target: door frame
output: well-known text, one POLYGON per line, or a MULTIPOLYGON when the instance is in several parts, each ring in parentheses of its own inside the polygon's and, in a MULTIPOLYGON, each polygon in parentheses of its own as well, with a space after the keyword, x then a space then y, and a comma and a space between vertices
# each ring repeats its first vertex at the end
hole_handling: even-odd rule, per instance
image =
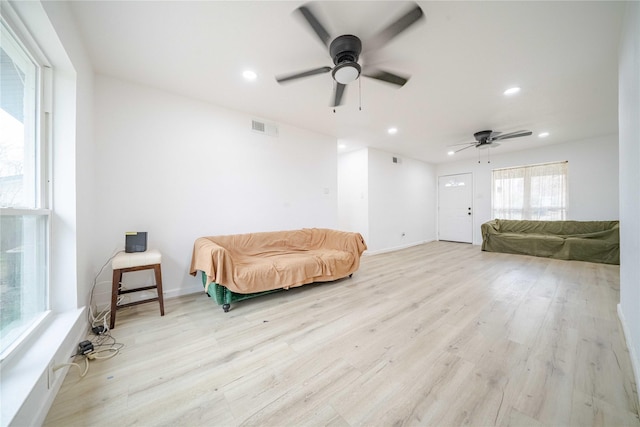
POLYGON ((470 175, 471 181, 471 192, 470 196, 469 205, 471 208, 471 233, 469 242, 459 242, 462 243, 467 243, 474 244, 474 228, 475 208, 474 204, 475 184, 474 173, 470 171, 468 172, 452 173, 448 174, 438 175, 437 180, 437 192, 436 196, 437 200, 437 231, 437 240, 440 241, 440 217, 441 213, 440 198, 440 179, 448 177, 463 175, 470 175))

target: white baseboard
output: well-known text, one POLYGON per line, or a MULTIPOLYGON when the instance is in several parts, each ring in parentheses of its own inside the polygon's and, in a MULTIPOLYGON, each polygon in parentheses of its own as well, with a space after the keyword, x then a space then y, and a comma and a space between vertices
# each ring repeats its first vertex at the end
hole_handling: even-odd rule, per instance
POLYGON ((392 252, 408 248, 430 242, 435 240, 425 240, 423 241, 413 242, 408 244, 394 247, 388 248, 372 251, 369 250, 365 251, 363 255, 375 255, 385 253, 392 252))
MULTIPOLYGON (((175 289, 164 289, 163 295, 165 299, 173 298, 194 293, 203 292, 203 287, 200 282, 200 278, 198 275, 198 281, 191 285, 175 289)), ((94 294, 94 303, 98 307, 96 311, 100 312, 110 307, 111 289, 101 291, 94 294)), ((155 290, 150 290, 148 291, 142 291, 138 293, 127 294, 128 301, 124 301, 127 302, 145 299, 153 297, 157 294, 155 290)))
POLYGON ((192 286, 182 288, 174 289, 169 290, 164 292, 164 298, 173 298, 185 295, 196 293, 201 293, 205 291, 201 283, 200 284, 196 284, 192 286))
MULTIPOLYGON (((625 339, 631 362, 634 377, 637 388, 640 383, 640 378, 639 374, 640 370, 640 362, 637 357, 631 336, 620 304, 617 304, 617 311, 619 319, 625 339)), ((640 405, 640 396, 639 394, 637 403, 640 405)))

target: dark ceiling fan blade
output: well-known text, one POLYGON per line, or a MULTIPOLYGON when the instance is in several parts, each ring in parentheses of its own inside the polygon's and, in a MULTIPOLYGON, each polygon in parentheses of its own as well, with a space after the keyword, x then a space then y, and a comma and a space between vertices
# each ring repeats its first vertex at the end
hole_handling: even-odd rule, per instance
POLYGON ((311 28, 321 41, 324 45, 328 47, 331 40, 331 38, 328 32, 308 6, 305 5, 298 8, 297 10, 304 18, 311 28))
POLYGON ((520 130, 522 131, 517 131, 497 136, 498 137, 492 138, 492 141, 496 141, 501 140, 513 138, 520 137, 528 136, 532 134, 532 131, 520 130))
POLYGON ((403 77, 386 71, 380 70, 375 70, 371 71, 366 71, 363 75, 367 77, 382 81, 396 85, 401 87, 408 82, 409 77, 403 77))
POLYGON ((276 81, 279 83, 283 83, 291 80, 322 74, 332 71, 331 67, 326 66, 302 72, 280 76, 276 76, 276 81))
POLYGON ((335 82, 337 83, 334 86, 334 92, 333 94, 331 106, 334 107, 341 105, 343 96, 346 88, 346 85, 339 83, 335 82))
POLYGON ((458 153, 459 152, 475 146, 477 146, 477 144, 475 143, 471 143, 466 147, 462 148, 455 151, 455 153, 458 153))
POLYGON ((394 38, 406 30, 421 19, 423 19, 424 15, 422 10, 417 4, 398 19, 383 29, 370 41, 370 45, 367 46, 368 50, 378 49, 385 45, 394 38))
POLYGON ((447 146, 450 147, 465 145, 476 144, 477 144, 477 141, 472 141, 474 142, 461 143, 455 144, 451 144, 447 146))

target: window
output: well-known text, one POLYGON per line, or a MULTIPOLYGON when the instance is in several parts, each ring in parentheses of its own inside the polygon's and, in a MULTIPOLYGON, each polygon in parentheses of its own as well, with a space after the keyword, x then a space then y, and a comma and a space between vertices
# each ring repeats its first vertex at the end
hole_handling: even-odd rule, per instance
POLYGON ((38 64, 3 17, 0 21, 0 251, 0 360, 48 310, 48 234, 50 213, 47 202, 42 144, 42 118, 41 112, 42 86, 42 67, 38 64))
POLYGON ((493 218, 508 219, 547 220, 562 220, 566 219, 567 201, 567 178, 568 162, 561 162, 502 169, 492 170, 492 208, 493 218))

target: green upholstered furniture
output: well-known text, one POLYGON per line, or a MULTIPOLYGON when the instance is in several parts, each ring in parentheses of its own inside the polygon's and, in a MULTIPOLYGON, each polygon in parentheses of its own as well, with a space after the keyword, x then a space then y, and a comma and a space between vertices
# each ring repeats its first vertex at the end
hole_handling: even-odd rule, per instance
POLYGON ((482 250, 486 251, 539 256, 567 260, 575 260, 611 264, 619 264, 619 221, 555 221, 511 220, 496 219, 480 225, 483 239, 482 250))
POLYGON ((276 292, 283 291, 283 288, 259 292, 244 294, 236 293, 217 283, 213 282, 208 286, 206 286, 207 280, 207 274, 201 271, 202 282, 206 293, 209 297, 213 297, 217 304, 223 306, 223 311, 228 312, 232 303, 276 292))

